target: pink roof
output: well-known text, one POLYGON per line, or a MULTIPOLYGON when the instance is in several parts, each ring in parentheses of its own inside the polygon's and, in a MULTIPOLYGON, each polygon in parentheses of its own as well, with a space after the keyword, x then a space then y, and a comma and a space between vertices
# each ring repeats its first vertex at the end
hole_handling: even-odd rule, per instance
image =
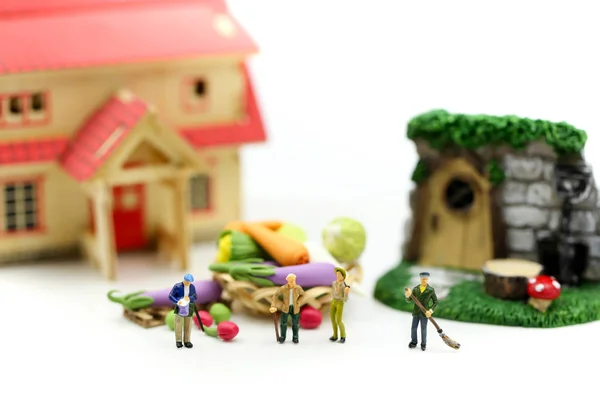
POLYGON ((147 104, 137 98, 126 99, 115 96, 109 100, 89 118, 70 143, 63 155, 61 163, 64 169, 77 180, 84 180, 90 178, 112 154, 115 149, 119 146, 129 133, 147 112, 147 104))
POLYGON ((256 45, 239 23, 228 14, 222 0, 0 0, 0 74, 83 67, 111 65, 126 63, 159 61, 207 56, 246 54, 258 51, 256 45))
POLYGON ((69 137, 53 137, 51 138, 40 138, 0 143, 0 166, 14 164, 42 162, 47 162, 54 161, 65 149, 69 141, 69 137))

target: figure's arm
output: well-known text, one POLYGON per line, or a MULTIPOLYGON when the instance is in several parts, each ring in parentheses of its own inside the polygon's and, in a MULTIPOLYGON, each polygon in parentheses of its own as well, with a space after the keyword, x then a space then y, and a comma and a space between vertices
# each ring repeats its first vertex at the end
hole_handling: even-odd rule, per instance
POLYGON ((177 303, 179 299, 175 297, 177 293, 176 292, 176 286, 174 286, 171 291, 169 295, 170 302, 177 303))
POLYGON ((273 296, 271 302, 271 307, 273 308, 277 308, 276 305, 278 299, 281 294, 281 287, 279 287, 273 296))
MULTIPOLYGON (((403 296, 405 297, 405 301, 408 303, 412 303, 413 302, 412 297, 413 296, 406 297, 404 294, 405 291, 403 291, 403 296)), ((412 290, 411 288, 411 292, 412 294, 412 290)))
POLYGON ((344 288, 342 289, 343 293, 343 296, 344 302, 348 300, 348 294, 347 289, 349 289, 349 286, 344 282, 344 288))
POLYGON ((191 284, 190 285, 190 301, 195 304, 198 299, 198 295, 196 292, 196 288, 193 283, 191 284))
POLYGON ((304 291, 302 287, 300 286, 298 286, 299 292, 298 301, 299 301, 303 298, 304 294, 304 291))
POLYGON ((431 297, 431 302, 432 304, 430 309, 433 313, 434 312, 438 304, 438 299, 434 288, 431 297))

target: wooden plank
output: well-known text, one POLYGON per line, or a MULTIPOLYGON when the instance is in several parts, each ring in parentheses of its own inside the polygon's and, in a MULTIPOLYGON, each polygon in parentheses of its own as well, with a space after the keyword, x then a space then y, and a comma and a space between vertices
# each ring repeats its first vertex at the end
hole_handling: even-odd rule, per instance
POLYGON ((121 170, 111 176, 106 178, 107 182, 112 185, 121 185, 132 184, 142 182, 152 182, 173 177, 177 175, 177 169, 170 165, 161 165, 159 166, 148 166, 128 169, 126 170, 121 170))
POLYGON ((116 279, 116 262, 114 236, 112 220, 112 191, 106 182, 99 180, 94 182, 95 195, 93 199, 96 243, 96 253, 99 265, 105 276, 110 280, 116 279))
POLYGON ((159 308, 154 308, 151 307, 142 309, 133 311, 133 310, 124 309, 123 316, 141 327, 148 328, 165 325, 165 318, 168 313, 173 309, 169 307, 159 308))
POLYGON ((179 172, 175 181, 174 198, 175 225, 179 228, 175 232, 176 248, 177 258, 178 258, 180 270, 185 271, 189 269, 191 238, 191 224, 189 220, 189 179, 191 171, 183 168, 179 172))
POLYGON ((87 231, 83 235, 81 239, 81 244, 83 248, 84 253, 86 257, 93 267, 98 269, 100 268, 98 258, 97 252, 98 248, 95 237, 91 232, 87 231))

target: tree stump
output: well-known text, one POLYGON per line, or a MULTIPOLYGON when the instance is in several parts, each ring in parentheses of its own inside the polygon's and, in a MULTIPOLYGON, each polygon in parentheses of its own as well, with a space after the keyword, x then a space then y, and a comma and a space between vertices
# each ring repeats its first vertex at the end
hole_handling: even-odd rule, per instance
POLYGON ((496 259, 487 262, 482 269, 484 276, 484 288, 486 293, 493 297, 505 300, 524 300, 528 299, 527 290, 528 279, 539 275, 542 271, 543 267, 539 264, 528 260, 512 259, 496 259))

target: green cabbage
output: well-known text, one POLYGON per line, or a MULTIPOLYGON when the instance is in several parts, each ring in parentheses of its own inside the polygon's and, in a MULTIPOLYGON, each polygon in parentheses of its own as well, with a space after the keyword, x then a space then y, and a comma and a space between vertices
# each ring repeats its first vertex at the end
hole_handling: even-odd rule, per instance
POLYGON ((322 231, 322 239, 325 247, 338 262, 343 263, 351 263, 356 261, 361 255, 364 250, 366 243, 366 233, 362 224, 356 220, 346 217, 338 217, 331 221, 322 231))

